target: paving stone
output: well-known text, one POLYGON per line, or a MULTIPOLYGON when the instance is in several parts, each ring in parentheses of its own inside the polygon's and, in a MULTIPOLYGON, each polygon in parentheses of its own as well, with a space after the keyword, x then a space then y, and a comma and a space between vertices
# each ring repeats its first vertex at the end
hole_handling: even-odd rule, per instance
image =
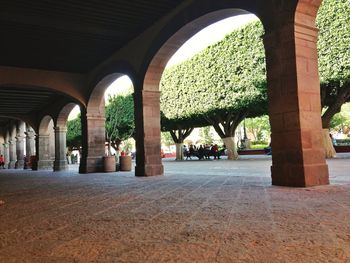
POLYGON ((132 172, 100 174, 78 174, 75 166, 65 172, 0 170, 0 200, 5 201, 0 207, 0 262, 164 262, 306 262, 350 262, 350 161, 349 154, 341 158, 328 161, 331 177, 331 185, 308 188, 271 187, 270 168, 272 160, 268 157, 251 157, 235 161, 194 161, 184 162, 164 161, 165 176, 145 178, 134 177, 132 172))

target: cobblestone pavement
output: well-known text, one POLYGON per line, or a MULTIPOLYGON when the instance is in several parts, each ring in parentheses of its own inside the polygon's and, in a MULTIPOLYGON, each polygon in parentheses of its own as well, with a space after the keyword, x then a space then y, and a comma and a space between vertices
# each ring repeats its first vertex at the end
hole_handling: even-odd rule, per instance
POLYGON ((182 262, 350 262, 350 159, 330 160, 331 185, 309 188, 288 188, 271 186, 269 170, 272 161, 266 157, 252 160, 248 158, 237 161, 204 161, 164 162, 166 173, 165 177, 137 178, 131 173, 89 174, 80 175, 74 170, 67 172, 39 172, 20 170, 0 170, 0 200, 5 201, 0 206, 0 262, 182 262))

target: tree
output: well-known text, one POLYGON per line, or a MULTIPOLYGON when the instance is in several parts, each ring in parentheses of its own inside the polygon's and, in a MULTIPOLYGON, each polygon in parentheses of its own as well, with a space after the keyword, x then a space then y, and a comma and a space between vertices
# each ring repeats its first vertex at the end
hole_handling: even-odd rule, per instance
POLYGON ((254 138, 254 141, 263 141, 267 134, 269 136, 271 132, 270 131, 269 117, 268 115, 264 115, 264 116, 253 118, 248 118, 245 120, 245 124, 246 128, 250 134, 252 134, 254 138))
POLYGON ((227 36, 221 41, 209 47, 195 56, 191 59, 169 69, 164 72, 161 82, 161 108, 164 116, 168 119, 168 123, 175 123, 183 129, 183 127, 190 128, 212 125, 227 146, 229 159, 236 159, 238 155, 234 141, 235 129, 244 118, 258 116, 267 113, 266 70, 263 44, 261 38, 264 31, 260 22, 254 22, 240 29, 236 30, 227 36))
POLYGON ((66 137, 67 143, 67 147, 69 147, 71 149, 75 148, 78 149, 81 147, 82 143, 81 123, 81 119, 80 114, 76 118, 67 122, 67 133, 66 137))
POLYGON ((338 132, 343 132, 341 133, 347 134, 349 133, 350 123, 350 103, 349 103, 342 105, 342 109, 340 113, 335 114, 331 121, 330 126, 331 130, 338 132))
POLYGON ((213 135, 210 131, 210 127, 212 126, 205 126, 207 127, 202 127, 200 130, 200 138, 201 136, 200 142, 203 144, 212 144, 213 142, 213 135))
POLYGON ((173 144, 173 140, 171 136, 170 132, 166 131, 167 132, 161 132, 161 144, 167 146, 169 146, 173 144))
MULTIPOLYGON (((133 136, 135 130, 134 115, 134 103, 132 94, 128 94, 124 95, 117 95, 109 98, 109 103, 106 107, 106 137, 109 143, 109 147, 112 147, 116 150, 118 150, 120 143, 125 140, 133 136)), ((110 154, 110 148, 109 151, 110 154)))
POLYGON ((343 104, 350 101, 350 50, 349 46, 350 40, 350 5, 348 0, 341 0, 337 1, 331 0, 324 0, 320 8, 317 18, 317 25, 319 29, 318 54, 319 58, 319 67, 321 86, 321 105, 324 110, 322 115, 323 137, 325 148, 326 157, 330 158, 335 156, 335 151, 329 136, 329 131, 332 118, 340 111, 343 104))

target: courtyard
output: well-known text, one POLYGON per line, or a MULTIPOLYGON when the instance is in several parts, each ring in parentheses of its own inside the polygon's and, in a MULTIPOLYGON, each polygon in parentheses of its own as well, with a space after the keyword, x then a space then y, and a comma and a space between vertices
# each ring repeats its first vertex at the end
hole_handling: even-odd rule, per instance
POLYGON ((0 170, 0 199, 5 203, 0 206, 0 262, 350 262, 350 154, 340 154, 338 159, 328 160, 331 185, 307 188, 291 188, 271 186, 270 170, 271 158, 266 156, 246 156, 237 161, 218 160, 214 161, 190 161, 176 162, 164 159, 165 176, 147 177, 135 177, 133 172, 78 174, 77 167, 72 166, 69 172, 58 172, 19 170, 0 170))

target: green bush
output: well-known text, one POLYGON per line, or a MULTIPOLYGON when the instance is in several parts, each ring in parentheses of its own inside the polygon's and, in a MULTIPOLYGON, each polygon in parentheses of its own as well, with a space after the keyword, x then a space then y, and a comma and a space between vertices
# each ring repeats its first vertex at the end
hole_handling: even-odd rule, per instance
POLYGON ((346 145, 350 145, 350 138, 348 139, 336 139, 336 141, 337 145, 341 146, 346 145))
POLYGON ((269 144, 253 144, 255 145, 251 144, 251 149, 263 149, 269 146, 267 145, 269 144))

